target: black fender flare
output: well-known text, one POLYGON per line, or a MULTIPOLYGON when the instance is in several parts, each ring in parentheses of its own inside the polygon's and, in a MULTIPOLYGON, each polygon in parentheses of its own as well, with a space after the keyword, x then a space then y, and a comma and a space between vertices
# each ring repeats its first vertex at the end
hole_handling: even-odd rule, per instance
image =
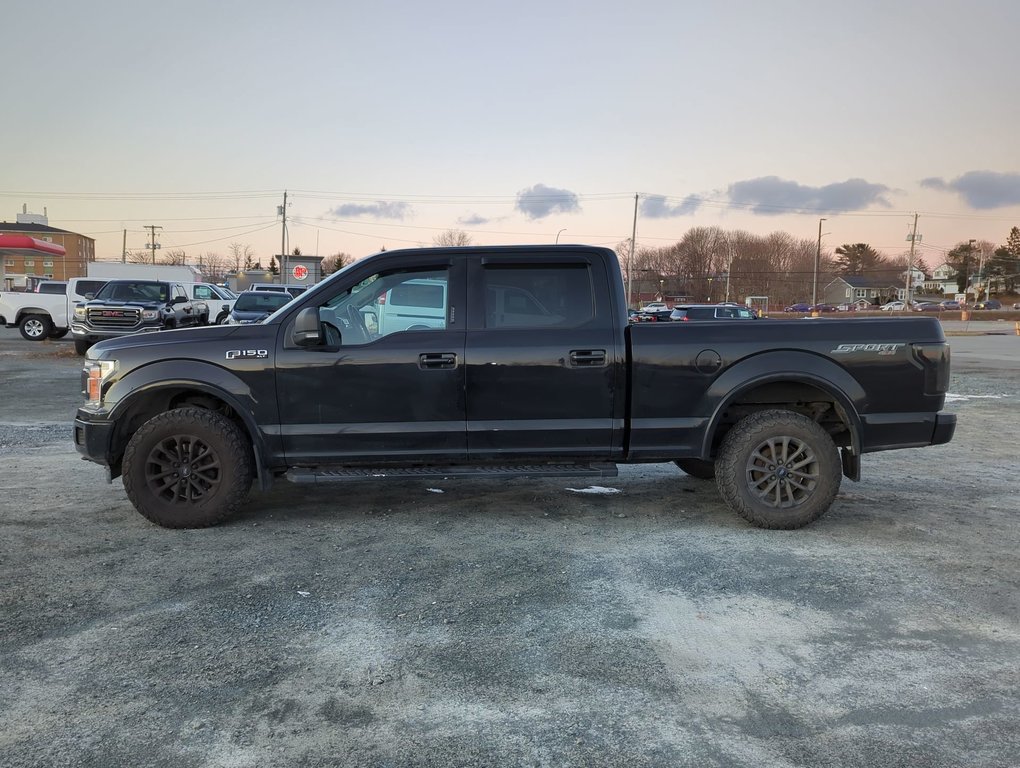
POLYGON ((791 382, 811 385, 827 393, 841 407, 849 422, 852 452, 860 456, 862 424, 858 410, 867 401, 867 395, 860 383, 843 367, 822 355, 792 350, 763 352, 745 359, 729 368, 711 384, 706 394, 706 401, 715 403, 703 440, 702 456, 710 456, 714 436, 726 410, 746 393, 759 386, 777 382, 791 382))
POLYGON ((162 360, 135 369, 113 383, 104 398, 111 402, 108 419, 115 422, 131 410, 140 398, 165 390, 184 389, 211 396, 226 403, 240 418, 249 436, 255 456, 256 471, 260 489, 266 490, 272 485, 272 476, 265 469, 266 441, 255 415, 256 400, 249 386, 230 371, 219 366, 201 361, 187 360, 188 376, 180 376, 181 360, 162 360))

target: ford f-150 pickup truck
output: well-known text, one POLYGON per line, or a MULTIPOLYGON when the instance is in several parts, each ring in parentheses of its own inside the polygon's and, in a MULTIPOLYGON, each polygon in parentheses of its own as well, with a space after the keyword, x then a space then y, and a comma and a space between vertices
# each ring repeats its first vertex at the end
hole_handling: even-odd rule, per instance
POLYGON ((151 330, 172 329, 192 325, 206 325, 209 320, 209 308, 204 302, 191 300, 182 283, 147 280, 111 280, 105 284, 91 300, 74 308, 71 326, 76 352, 82 356, 97 341, 151 330))
POLYGON ((243 503, 253 483, 266 490, 277 477, 301 483, 416 477, 613 476, 618 464, 672 461, 695 478, 714 478, 726 503, 749 522, 765 528, 799 528, 821 516, 834 501, 843 475, 859 480, 862 456, 870 452, 947 443, 954 433, 955 415, 942 412, 949 375, 949 349, 935 317, 631 324, 616 254, 603 248, 571 245, 444 248, 384 252, 353 263, 258 323, 179 330, 107 340, 91 347, 81 376, 85 401, 74 421, 74 443, 85 458, 107 466, 110 480, 119 476, 137 511, 163 527, 198 527, 222 522, 243 503))

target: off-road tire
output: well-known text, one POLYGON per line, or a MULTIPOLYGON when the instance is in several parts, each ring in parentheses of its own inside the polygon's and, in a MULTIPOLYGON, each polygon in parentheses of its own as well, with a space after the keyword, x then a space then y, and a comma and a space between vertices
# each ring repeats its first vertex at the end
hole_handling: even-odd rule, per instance
POLYGON ((74 344, 76 354, 80 356, 85 356, 88 350, 93 344, 87 340, 75 339, 74 344))
POLYGON ((746 417, 736 424, 724 438, 716 464, 716 481, 722 497, 735 512, 753 525, 764 528, 789 530, 802 527, 814 521, 828 510, 839 490, 842 474, 839 453, 829 434, 810 418, 793 411, 774 409, 759 412, 746 417))
POLYGON ((197 528, 215 525, 229 518, 243 503, 251 487, 254 472, 251 445, 242 429, 226 417, 216 412, 192 407, 186 407, 158 414, 145 423, 132 436, 125 449, 122 466, 124 487, 133 505, 147 519, 165 528, 197 528))
POLYGON ((699 459, 690 458, 675 460, 674 463, 686 474, 697 479, 706 480, 713 480, 716 476, 716 470, 714 461, 699 459))
POLYGON ((26 314, 20 320, 18 326, 21 336, 25 339, 31 341, 42 341, 49 337, 53 330, 53 325, 51 320, 47 315, 33 314, 26 314))

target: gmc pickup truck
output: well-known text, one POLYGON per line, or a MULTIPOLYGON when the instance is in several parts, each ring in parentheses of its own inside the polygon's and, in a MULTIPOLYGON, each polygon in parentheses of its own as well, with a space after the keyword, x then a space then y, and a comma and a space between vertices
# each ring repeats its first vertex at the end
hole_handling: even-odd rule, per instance
POLYGON ((209 308, 204 302, 192 300, 181 283, 146 280, 111 280, 105 284, 91 300, 74 308, 71 329, 77 354, 84 355, 90 346, 97 341, 153 330, 172 329, 192 325, 206 325, 209 320, 209 308))
POLYGON ((836 497, 843 476, 859 480, 862 456, 871 452, 947 443, 955 430, 955 415, 942 412, 949 375, 949 351, 937 318, 774 320, 631 324, 616 254, 603 248, 566 245, 419 249, 385 252, 355 262, 256 324, 187 329, 108 340, 91 347, 81 376, 85 401, 74 421, 74 443, 85 458, 108 467, 108 479, 119 477, 139 513, 163 527, 200 527, 222 522, 243 504, 254 481, 263 490, 279 477, 301 484, 402 478, 614 476, 620 463, 672 462, 696 478, 715 479, 724 501, 751 524, 767 528, 798 529, 824 514, 836 497))

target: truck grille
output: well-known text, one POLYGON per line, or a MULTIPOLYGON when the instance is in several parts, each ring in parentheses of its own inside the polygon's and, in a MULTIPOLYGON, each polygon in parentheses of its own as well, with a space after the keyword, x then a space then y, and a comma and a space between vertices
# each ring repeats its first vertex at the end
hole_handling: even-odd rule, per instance
POLYGON ((140 318, 140 310, 133 308, 90 308, 88 312, 88 321, 93 328, 116 329, 129 329, 138 325, 140 318))

